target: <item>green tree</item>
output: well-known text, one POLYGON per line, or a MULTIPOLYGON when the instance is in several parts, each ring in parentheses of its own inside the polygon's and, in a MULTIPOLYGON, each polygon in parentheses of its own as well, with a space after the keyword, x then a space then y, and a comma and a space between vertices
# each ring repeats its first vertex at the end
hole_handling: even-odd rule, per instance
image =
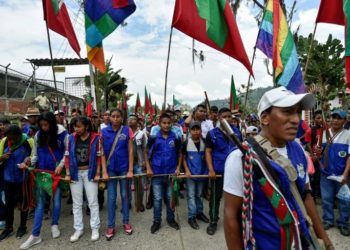
POLYGON ((322 106, 329 101, 335 98, 340 93, 345 92, 345 86, 344 63, 343 56, 344 48, 339 39, 333 39, 332 35, 329 35, 327 40, 324 44, 320 43, 316 40, 312 41, 312 33, 307 37, 299 36, 296 40, 297 48, 301 65, 304 70, 307 61, 309 59, 306 73, 304 76, 304 80, 309 89, 309 91, 314 93, 322 106), (309 55, 310 43, 313 42, 313 49, 309 55))
MULTIPOLYGON (((98 110, 104 110, 108 109, 110 103, 114 105, 112 106, 116 106, 118 101, 119 101, 124 97, 128 98, 131 96, 125 94, 127 89, 127 85, 126 84, 127 80, 120 75, 122 69, 117 70, 115 71, 111 65, 112 57, 106 60, 106 73, 102 73, 98 71, 94 71, 94 77, 96 88, 96 94, 98 110), (98 100, 105 100, 103 101, 98 100)), ((86 84, 90 86, 90 78, 88 75, 86 78, 86 84)))

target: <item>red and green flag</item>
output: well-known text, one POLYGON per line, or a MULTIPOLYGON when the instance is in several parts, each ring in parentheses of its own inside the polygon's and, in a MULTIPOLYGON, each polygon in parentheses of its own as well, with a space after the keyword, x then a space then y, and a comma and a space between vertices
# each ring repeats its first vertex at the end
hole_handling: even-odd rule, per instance
POLYGON ((135 113, 140 113, 141 105, 140 96, 139 98, 139 93, 137 93, 136 103, 135 106, 135 111, 134 109, 135 113))
POLYGON ((93 99, 89 94, 86 98, 86 116, 91 118, 93 111, 93 99))
POLYGON ((175 98, 175 95, 173 95, 173 109, 176 110, 181 108, 181 102, 175 98))
POLYGON ((231 78, 230 98, 230 107, 231 111, 234 110, 238 110, 239 106, 238 96, 237 96, 234 80, 233 75, 231 78))
POLYGON ((228 0, 176 0, 172 24, 172 26, 189 36, 213 48, 234 58, 242 63, 253 76, 252 68, 244 47, 235 19, 228 0))
POLYGON ((151 93, 149 93, 149 97, 150 109, 150 115, 153 120, 154 114, 155 116, 155 111, 153 106, 152 103, 151 97, 151 93))
POLYGON ((159 113, 159 109, 155 101, 154 107, 155 115, 158 115, 159 113))
POLYGON ((80 58, 80 47, 75 33, 72 24, 65 4, 63 0, 43 0, 44 19, 47 23, 48 28, 61 35, 67 38, 69 43, 72 48, 77 54, 80 58))
POLYGON ((35 186, 37 190, 43 191, 47 193, 50 197, 55 192, 59 184, 61 176, 57 175, 53 174, 55 173, 41 172, 36 172, 35 175, 35 186))
POLYGON ((148 95, 146 87, 145 88, 145 99, 144 110, 144 114, 149 114, 150 112, 151 106, 150 108, 151 104, 149 100, 149 95, 148 95))
POLYGON ((316 23, 327 23, 340 25, 345 26, 345 65, 346 77, 347 87, 350 88, 350 1, 346 0, 321 0, 320 6, 316 20, 316 23))

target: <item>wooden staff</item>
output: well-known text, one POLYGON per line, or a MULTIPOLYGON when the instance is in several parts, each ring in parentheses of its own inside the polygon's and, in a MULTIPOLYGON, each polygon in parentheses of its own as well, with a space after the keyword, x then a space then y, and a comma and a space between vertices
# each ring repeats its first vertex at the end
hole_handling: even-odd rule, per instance
POLYGON ((304 74, 304 80, 305 78, 307 73, 308 67, 312 52, 313 48, 315 34, 317 29, 317 24, 316 22, 312 36, 311 44, 310 45, 307 58, 304 69, 303 76, 304 74))
POLYGON ((166 69, 165 80, 164 91, 164 95, 163 112, 166 108, 166 103, 167 89, 168 73, 169 66, 170 54, 172 38, 173 28, 171 28, 170 32, 168 48, 167 60, 166 69))
MULTIPOLYGON (((157 177, 162 177, 167 176, 173 178, 183 179, 200 178, 209 178, 209 175, 192 175, 188 176, 184 173, 180 173, 179 175, 171 174, 160 174, 154 175, 150 178, 157 177)), ((125 175, 121 176, 115 176, 109 177, 109 180, 114 180, 127 179, 127 176, 125 175)), ((148 175, 145 173, 141 173, 143 174, 136 174, 131 178, 138 177, 143 177, 148 175)), ((216 175, 215 178, 221 178, 224 176, 220 175, 216 175)), ((65 181, 67 180, 63 177, 61 177, 60 180, 65 181)))
MULTIPOLYGON (((209 175, 192 175, 188 176, 184 174, 182 174, 178 176, 173 176, 174 178, 183 179, 201 178, 209 178, 209 175)), ((221 178, 224 176, 220 175, 216 175, 215 178, 221 178)))
MULTIPOLYGON (((248 79, 246 92, 244 105, 245 109, 247 107, 247 103, 250 87, 250 82, 252 75, 250 72, 248 79)), ((254 48, 252 60, 251 67, 253 68, 254 63, 256 55, 256 46, 254 46, 254 48)))
POLYGON ((204 91, 205 97, 205 104, 206 102, 207 112, 211 111, 210 110, 210 105, 208 96, 206 91, 204 91))

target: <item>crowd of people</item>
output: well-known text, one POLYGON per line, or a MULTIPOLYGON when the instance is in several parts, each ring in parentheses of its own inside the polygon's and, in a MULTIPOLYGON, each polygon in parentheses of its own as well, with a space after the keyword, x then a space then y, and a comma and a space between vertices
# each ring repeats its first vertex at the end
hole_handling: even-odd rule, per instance
POLYGON ((260 249, 318 249, 316 239, 322 239, 327 249, 334 249, 325 231, 336 225, 343 236, 350 236, 349 225, 350 203, 335 198, 342 184, 348 184, 348 175, 350 171, 350 133, 346 128, 347 112, 338 109, 331 113, 329 126, 322 111, 315 111, 311 127, 299 118, 301 110, 312 109, 315 103, 311 94, 296 95, 282 87, 266 92, 260 101, 257 114, 250 114, 244 118, 239 110, 232 111, 228 108, 208 107, 202 104, 197 105, 193 111, 166 110, 158 116, 151 117, 136 113, 125 114, 121 109, 112 109, 100 115, 95 111, 89 118, 77 110, 72 110, 69 121, 65 112, 58 110, 53 112, 30 108, 17 126, 4 119, 0 121, 0 192, 4 194, 4 199, 0 199, 0 241, 7 240, 14 232, 14 211, 19 203, 20 217, 16 238, 22 238, 27 232, 27 219, 32 215, 34 221, 30 236, 19 248, 27 249, 41 242, 41 230, 43 218, 50 212, 52 238, 60 237, 59 223, 62 195, 68 194, 72 207, 74 233, 69 240, 74 243, 84 234, 83 205, 87 201, 87 212, 90 216, 91 242, 100 239, 100 214, 106 199, 107 221, 105 236, 109 241, 115 236, 118 182, 124 233, 133 234, 133 228, 129 221, 129 211, 133 203, 139 213, 153 208, 153 222, 150 228, 152 235, 161 229, 163 201, 166 207, 166 223, 177 231, 180 227, 174 217, 174 187, 180 184, 180 196, 186 192, 188 211, 188 224, 195 230, 199 229, 198 220, 208 224, 206 231, 208 235, 215 235, 218 225, 221 199, 224 195, 224 227, 228 249, 238 249, 256 247, 260 249), (49 191, 40 185, 43 173, 51 175, 49 191), (323 214, 320 220, 314 203, 317 199, 321 201, 323 214), (203 209, 203 198, 209 201, 209 213, 203 209), (342 176, 341 182, 329 179, 328 176, 342 176), (339 209, 339 216, 335 224, 334 207, 339 209), (186 180, 177 184, 178 179, 186 180))

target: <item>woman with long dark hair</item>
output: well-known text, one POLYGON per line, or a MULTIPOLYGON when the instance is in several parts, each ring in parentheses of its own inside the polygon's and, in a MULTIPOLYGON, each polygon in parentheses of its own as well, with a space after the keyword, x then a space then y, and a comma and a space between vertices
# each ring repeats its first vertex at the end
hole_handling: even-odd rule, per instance
POLYGON ((96 133, 92 131, 92 126, 90 120, 86 117, 76 117, 74 125, 75 131, 76 132, 69 136, 68 151, 69 155, 66 156, 65 164, 66 170, 66 180, 71 182, 70 186, 73 202, 74 227, 75 231, 69 240, 76 243, 83 234, 83 229, 84 229, 82 208, 83 202, 83 192, 84 188, 91 213, 90 220, 90 224, 92 231, 91 240, 95 241, 99 239, 100 218, 99 216, 98 191, 98 181, 100 178, 102 168, 102 175, 103 179, 108 179, 105 158, 102 151, 100 136, 96 133))
POLYGON ((127 179, 115 180, 117 179, 110 179, 107 184, 108 222, 108 227, 105 235, 107 240, 111 240, 115 234, 116 215, 115 215, 117 195, 117 184, 119 181, 120 187, 120 192, 122 204, 123 224, 124 232, 129 235, 133 232, 132 226, 129 223, 129 201, 128 194, 129 188, 128 179, 134 178, 133 177, 133 161, 134 157, 133 152, 133 138, 134 136, 132 130, 128 127, 123 125, 123 112, 119 109, 111 110, 110 117, 110 125, 101 131, 101 135, 103 139, 103 146, 104 154, 107 160, 107 171, 109 177, 120 176, 126 176, 127 179))
MULTIPOLYGON (((53 175, 60 175, 64 165, 64 157, 66 150, 66 146, 68 142, 68 134, 65 128, 61 125, 57 124, 55 116, 52 112, 43 112, 39 118, 39 130, 35 136, 34 141, 33 154, 31 158, 31 164, 35 167, 36 171, 49 173, 53 175)), ((42 240, 40 236, 40 231, 42 224, 45 203, 48 195, 45 191, 38 189, 36 195, 36 204, 33 227, 31 237, 19 247, 22 249, 27 249, 34 245, 39 244, 42 240)), ((53 206, 51 227, 52 237, 57 239, 60 235, 60 232, 58 228, 58 223, 60 215, 61 201, 61 190, 59 186, 57 186, 56 190, 53 190, 52 195, 53 206)))

